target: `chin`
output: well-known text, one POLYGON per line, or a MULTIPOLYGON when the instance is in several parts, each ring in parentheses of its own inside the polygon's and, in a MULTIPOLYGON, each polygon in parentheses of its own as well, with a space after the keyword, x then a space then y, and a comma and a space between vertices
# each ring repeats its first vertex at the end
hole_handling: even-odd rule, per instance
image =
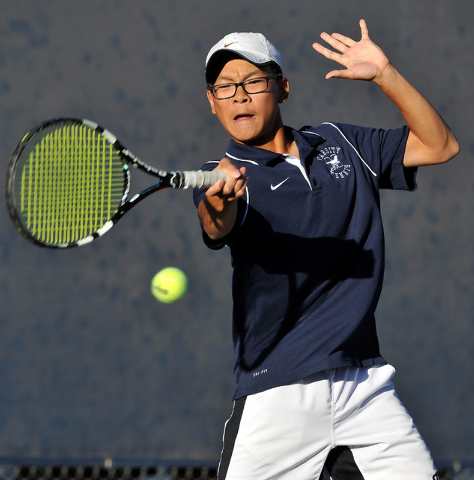
POLYGON ((232 137, 235 142, 254 146, 259 144, 259 137, 249 137, 235 136, 233 137, 232 137))
POLYGON ((259 132, 255 134, 255 131, 235 131, 233 132, 228 132, 234 140, 235 141, 241 143, 253 143, 257 142, 265 136, 259 132))

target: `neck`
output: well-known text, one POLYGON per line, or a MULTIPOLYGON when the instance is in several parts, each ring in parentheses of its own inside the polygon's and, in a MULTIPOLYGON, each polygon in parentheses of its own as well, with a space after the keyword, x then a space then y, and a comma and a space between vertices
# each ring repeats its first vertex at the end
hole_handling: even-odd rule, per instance
POLYGON ((281 125, 278 129, 269 136, 260 138, 254 142, 252 141, 240 142, 236 139, 237 143, 241 143, 277 153, 282 154, 290 154, 299 158, 299 154, 297 146, 290 129, 281 125))

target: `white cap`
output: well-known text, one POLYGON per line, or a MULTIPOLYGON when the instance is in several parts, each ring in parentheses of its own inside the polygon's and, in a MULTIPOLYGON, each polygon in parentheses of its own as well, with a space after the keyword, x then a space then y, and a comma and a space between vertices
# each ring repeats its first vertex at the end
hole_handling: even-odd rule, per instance
POLYGON ((245 33, 236 32, 227 35, 211 48, 206 59, 206 79, 208 82, 208 72, 211 60, 214 55, 219 52, 229 51, 238 55, 253 64, 258 65, 264 65, 272 63, 276 63, 282 71, 282 58, 280 53, 270 41, 263 35, 259 33, 243 32, 245 33))

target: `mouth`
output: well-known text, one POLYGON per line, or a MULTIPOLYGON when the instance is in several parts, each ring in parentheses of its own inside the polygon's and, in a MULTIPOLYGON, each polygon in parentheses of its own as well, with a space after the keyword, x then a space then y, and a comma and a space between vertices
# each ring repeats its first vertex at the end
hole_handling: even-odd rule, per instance
POLYGON ((243 121, 250 120, 254 118, 254 115, 250 114, 239 114, 234 117, 234 121, 238 122, 243 121))

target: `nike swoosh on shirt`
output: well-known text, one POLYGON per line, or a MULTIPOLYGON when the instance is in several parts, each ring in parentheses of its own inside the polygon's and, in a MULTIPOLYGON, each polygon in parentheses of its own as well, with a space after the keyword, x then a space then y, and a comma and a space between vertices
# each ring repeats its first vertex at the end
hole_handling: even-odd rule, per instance
POLYGON ((276 185, 271 184, 271 189, 272 191, 277 189, 289 179, 291 177, 287 177, 287 178, 278 184, 276 185))

